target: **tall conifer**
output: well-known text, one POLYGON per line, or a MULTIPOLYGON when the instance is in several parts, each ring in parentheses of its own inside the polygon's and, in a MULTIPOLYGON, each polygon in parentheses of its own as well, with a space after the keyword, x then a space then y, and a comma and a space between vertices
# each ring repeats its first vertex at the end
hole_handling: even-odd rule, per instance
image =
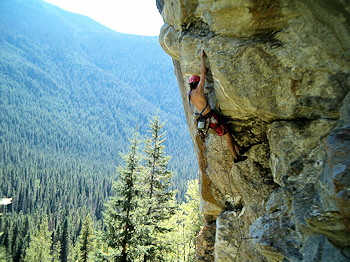
POLYGON ((145 201, 146 201, 144 205, 146 208, 143 218, 143 231, 142 235, 144 248, 146 251, 143 261, 148 261, 161 260, 161 251, 166 248, 163 243, 159 241, 159 234, 164 233, 167 229, 161 225, 164 220, 169 219, 174 212, 174 192, 169 190, 170 183, 170 179, 172 176, 172 172, 168 170, 167 165, 170 157, 166 156, 164 150, 165 134, 162 130, 164 123, 161 123, 157 115, 150 120, 149 127, 150 128, 144 151, 146 160, 145 166, 142 177, 144 181, 144 188, 143 192, 145 201))
POLYGON ((82 262, 86 262, 91 261, 90 256, 92 253, 94 249, 95 243, 95 237, 92 219, 90 215, 87 215, 84 221, 81 232, 79 238, 78 251, 79 249, 79 261, 82 262))
POLYGON ((69 233, 69 223, 68 218, 69 220, 69 213, 67 209, 65 212, 65 216, 64 220, 61 234, 60 239, 61 246, 60 255, 61 262, 67 262, 68 260, 70 246, 69 233))
POLYGON ((131 142, 130 149, 128 154, 122 156, 126 165, 118 169, 119 176, 117 181, 114 186, 115 194, 106 204, 106 209, 104 213, 104 221, 107 229, 106 236, 108 246, 115 250, 114 261, 132 261, 139 256, 137 253, 137 244, 139 240, 137 228, 139 223, 138 219, 140 187, 138 179, 139 179, 139 166, 140 158, 137 134, 131 142))

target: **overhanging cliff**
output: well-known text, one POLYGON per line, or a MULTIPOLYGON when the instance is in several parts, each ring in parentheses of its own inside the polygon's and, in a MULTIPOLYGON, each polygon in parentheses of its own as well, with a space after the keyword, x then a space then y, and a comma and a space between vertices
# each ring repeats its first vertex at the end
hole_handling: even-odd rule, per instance
POLYGON ((251 0, 158 0, 157 5, 165 22, 160 34, 160 44, 173 60, 189 127, 196 150, 200 169, 201 207, 206 223, 198 239, 197 261, 350 261, 350 82, 350 2, 345 0, 328 1, 324 0, 293 1, 251 0), (204 142, 196 136, 196 128, 187 99, 187 81, 190 75, 200 73, 200 52, 203 48, 206 52, 208 71, 206 90, 212 106, 223 114, 229 123, 232 132, 239 144, 249 148, 246 161, 234 165, 225 141, 213 134, 209 134, 204 142))

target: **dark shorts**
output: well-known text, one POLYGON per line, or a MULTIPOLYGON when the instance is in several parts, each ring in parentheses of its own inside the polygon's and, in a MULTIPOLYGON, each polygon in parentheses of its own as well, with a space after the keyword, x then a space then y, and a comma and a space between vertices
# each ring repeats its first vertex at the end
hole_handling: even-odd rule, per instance
POLYGON ((222 136, 226 134, 227 132, 227 128, 225 124, 223 122, 220 117, 216 112, 212 110, 207 114, 203 117, 206 119, 207 119, 209 124, 209 128, 213 129, 216 133, 218 136, 222 136))

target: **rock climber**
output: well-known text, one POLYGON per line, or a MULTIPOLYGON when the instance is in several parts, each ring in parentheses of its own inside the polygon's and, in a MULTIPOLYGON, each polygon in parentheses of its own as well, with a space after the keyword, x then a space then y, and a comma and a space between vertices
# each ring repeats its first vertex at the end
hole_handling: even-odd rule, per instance
POLYGON ((228 147, 234 159, 234 163, 246 160, 247 156, 240 155, 241 147, 237 143, 229 132, 226 123, 222 119, 219 114, 212 110, 209 104, 208 98, 205 96, 204 91, 206 73, 207 69, 205 65, 205 54, 204 49, 201 54, 201 76, 193 75, 189 78, 189 82, 190 90, 188 94, 189 100, 196 108, 199 113, 195 113, 201 118, 208 122, 209 128, 213 129, 216 133, 218 135, 225 138, 227 142, 228 147))

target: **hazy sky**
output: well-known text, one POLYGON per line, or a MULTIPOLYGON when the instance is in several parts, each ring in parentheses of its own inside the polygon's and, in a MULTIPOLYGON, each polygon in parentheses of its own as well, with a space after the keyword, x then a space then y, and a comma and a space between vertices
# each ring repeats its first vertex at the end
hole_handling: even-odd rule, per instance
POLYGON ((114 30, 123 33, 142 35, 155 36, 159 35, 160 28, 163 24, 163 20, 156 7, 156 0, 45 0, 45 1, 58 6, 68 11, 85 15, 114 30))

